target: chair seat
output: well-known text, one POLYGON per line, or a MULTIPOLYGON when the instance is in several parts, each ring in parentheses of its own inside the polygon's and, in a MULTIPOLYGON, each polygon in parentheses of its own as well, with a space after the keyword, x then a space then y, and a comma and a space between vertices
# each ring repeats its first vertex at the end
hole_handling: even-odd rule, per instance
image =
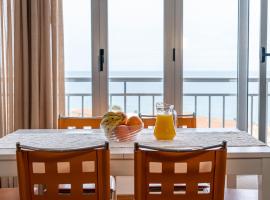
POLYGON ((19 192, 18 188, 4 188, 0 189, 0 200, 17 200, 21 199, 19 197, 19 192))
POLYGON ((225 192, 225 200, 257 200, 258 198, 258 190, 252 189, 226 189, 225 192))

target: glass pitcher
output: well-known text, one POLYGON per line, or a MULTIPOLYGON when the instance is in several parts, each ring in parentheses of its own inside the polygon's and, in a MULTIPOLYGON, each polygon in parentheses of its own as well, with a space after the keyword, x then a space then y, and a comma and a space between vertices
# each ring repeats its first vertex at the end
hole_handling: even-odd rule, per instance
POLYGON ((173 140, 176 134, 175 127, 176 129, 176 123, 177 115, 175 110, 174 109, 174 105, 167 104, 163 103, 157 103, 156 106, 157 115, 156 120, 154 132, 154 134, 157 140, 173 140))

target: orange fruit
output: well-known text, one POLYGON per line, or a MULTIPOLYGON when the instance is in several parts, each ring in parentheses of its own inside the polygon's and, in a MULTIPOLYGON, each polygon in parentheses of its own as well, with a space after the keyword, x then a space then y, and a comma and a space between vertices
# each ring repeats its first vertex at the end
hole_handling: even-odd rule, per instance
POLYGON ((132 117, 128 118, 127 123, 126 122, 127 126, 136 126, 141 127, 143 124, 142 120, 137 116, 130 116, 132 117))
POLYGON ((119 139, 121 141, 123 140, 127 137, 129 130, 128 126, 124 125, 120 125, 118 126, 114 129, 117 139, 119 139))
POLYGON ((129 131, 132 133, 134 133, 141 129, 143 127, 140 125, 135 125, 131 126, 128 126, 129 131))

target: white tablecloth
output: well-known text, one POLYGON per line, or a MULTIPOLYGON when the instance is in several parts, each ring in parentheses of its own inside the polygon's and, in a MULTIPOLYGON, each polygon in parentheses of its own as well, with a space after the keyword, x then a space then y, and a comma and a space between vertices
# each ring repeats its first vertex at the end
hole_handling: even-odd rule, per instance
MULTIPOLYGON (((137 142, 147 145, 153 146, 173 148, 200 147, 215 145, 220 143, 224 140, 228 142, 228 147, 257 146, 265 146, 265 144, 259 141, 247 133, 236 129, 177 129, 177 134, 173 141, 157 141, 153 135, 153 130, 149 129, 143 129, 138 135, 137 142)), ((104 133, 100 130, 19 130, 0 139, 0 149, 3 148, 7 149, 11 148, 15 148, 16 142, 20 142, 21 144, 41 148, 54 148, 65 149, 80 148, 103 144, 106 140, 104 133)), ((121 147, 125 148, 134 146, 134 142, 110 142, 110 147, 121 147)))

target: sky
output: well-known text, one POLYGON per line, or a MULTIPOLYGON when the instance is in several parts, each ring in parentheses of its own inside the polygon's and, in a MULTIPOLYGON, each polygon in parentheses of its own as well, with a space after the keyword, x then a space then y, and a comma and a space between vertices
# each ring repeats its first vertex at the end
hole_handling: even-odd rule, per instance
MULTIPOLYGON (((110 71, 162 71, 163 67, 164 41, 164 4, 163 0, 108 0, 108 12, 109 66, 110 71)), ((184 0, 184 42, 183 57, 184 71, 222 71, 226 70, 231 71, 237 71, 238 9, 238 1, 234 0, 184 0)), ((65 62, 67 70, 78 70, 87 71, 91 70, 91 0, 75 0, 64 0, 65 62)), ((258 20, 258 4, 256 0, 251 0, 253 12, 251 12, 252 19, 250 23, 253 28, 251 32, 252 38, 250 42, 250 54, 255 55, 250 60, 251 69, 256 69, 258 61, 256 52, 258 52, 258 20)))

